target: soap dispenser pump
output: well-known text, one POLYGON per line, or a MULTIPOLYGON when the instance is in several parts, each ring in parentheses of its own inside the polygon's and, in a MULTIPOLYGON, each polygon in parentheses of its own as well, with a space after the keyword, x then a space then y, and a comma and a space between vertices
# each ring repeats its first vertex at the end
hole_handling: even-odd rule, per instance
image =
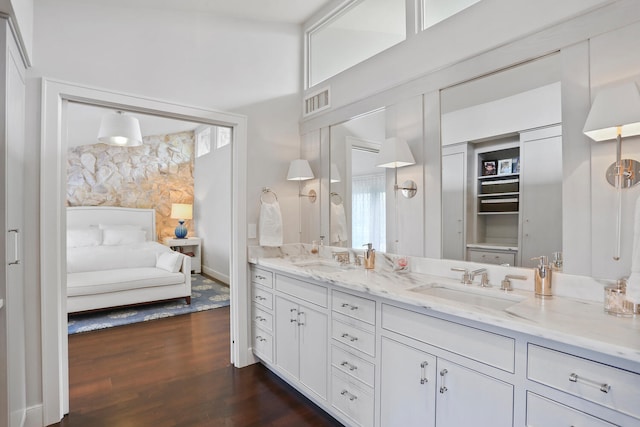
POLYGON ((550 298, 552 295, 552 269, 548 262, 548 257, 543 255, 538 257, 531 258, 531 260, 537 260, 539 261, 538 265, 535 270, 535 296, 542 298, 550 298))
POLYGON ((367 248, 364 253, 363 257, 364 267, 366 269, 374 269, 375 267, 375 249, 373 249, 372 245, 374 244, 370 243, 367 243, 367 244, 362 245, 367 247, 367 248))

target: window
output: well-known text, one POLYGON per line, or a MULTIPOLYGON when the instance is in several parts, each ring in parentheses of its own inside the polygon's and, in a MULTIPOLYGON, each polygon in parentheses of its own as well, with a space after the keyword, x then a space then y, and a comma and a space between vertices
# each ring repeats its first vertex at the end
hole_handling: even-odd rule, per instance
POLYGON ((214 149, 219 149, 231 143, 232 137, 232 127, 216 126, 204 126, 195 131, 196 147, 196 158, 210 153, 214 149))
POLYGON ((352 244, 356 247, 363 243, 373 243, 374 248, 378 248, 382 252, 386 251, 386 205, 385 182, 385 173, 372 175, 354 176, 352 179, 352 244))
POLYGON ((308 82, 309 88, 357 64, 406 39, 406 21, 405 0, 354 0, 343 9, 318 26, 307 32, 308 54, 307 62, 308 82))
POLYGON ((452 16, 478 2, 480 0, 422 0, 422 7, 423 15, 422 20, 423 26, 423 30, 432 26, 452 16))

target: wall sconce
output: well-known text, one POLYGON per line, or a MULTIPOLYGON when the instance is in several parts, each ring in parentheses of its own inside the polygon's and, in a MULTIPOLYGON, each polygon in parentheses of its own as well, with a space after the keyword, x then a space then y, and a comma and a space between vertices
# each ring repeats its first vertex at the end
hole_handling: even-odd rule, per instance
POLYGON ((620 257, 621 218, 622 214, 622 197, 621 190, 632 187, 640 182, 640 163, 632 159, 621 159, 622 137, 640 135, 640 94, 634 81, 625 84, 601 90, 596 96, 593 102, 583 130, 585 134, 595 141, 603 141, 616 139, 616 161, 607 168, 606 177, 608 182, 617 189, 617 198, 616 246, 613 259, 617 261, 620 257))
POLYGON ((186 219, 192 219, 193 213, 193 208, 191 204, 182 204, 172 203, 171 215, 170 215, 172 219, 178 219, 179 225, 175 229, 175 234, 176 238, 181 239, 186 238, 188 232, 187 228, 184 224, 186 219))
POLYGON ((141 146, 143 142, 139 123, 138 119, 130 115, 126 115, 121 111, 106 114, 102 117, 98 135, 98 140, 103 143, 115 146, 132 147, 141 146))
POLYGON ((287 180, 294 180, 298 181, 299 185, 299 197, 308 197, 310 202, 313 203, 317 200, 317 193, 312 188, 307 195, 301 193, 301 181, 306 180, 313 179, 314 175, 307 160, 301 159, 297 159, 292 161, 291 161, 288 172, 287 180))
POLYGON ((401 190, 402 194, 405 198, 413 198, 417 193, 417 185, 413 180, 408 180, 403 183, 402 187, 398 186, 397 179, 397 168, 415 164, 415 160, 413 156, 406 140, 395 137, 384 140, 378 155, 376 167, 393 168, 395 173, 394 184, 394 191, 401 190))

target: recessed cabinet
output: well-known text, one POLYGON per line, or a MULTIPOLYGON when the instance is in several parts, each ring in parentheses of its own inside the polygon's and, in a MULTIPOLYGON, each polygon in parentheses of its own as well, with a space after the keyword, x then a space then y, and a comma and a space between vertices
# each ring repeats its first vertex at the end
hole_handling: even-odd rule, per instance
POLYGON ((380 427, 431 427, 435 425, 437 368, 435 356, 382 336, 381 349, 381 394, 380 427))
POLYGON ((327 393, 328 343, 328 324, 327 315, 304 304, 277 296, 275 303, 276 327, 276 364, 322 398, 326 398, 327 393))

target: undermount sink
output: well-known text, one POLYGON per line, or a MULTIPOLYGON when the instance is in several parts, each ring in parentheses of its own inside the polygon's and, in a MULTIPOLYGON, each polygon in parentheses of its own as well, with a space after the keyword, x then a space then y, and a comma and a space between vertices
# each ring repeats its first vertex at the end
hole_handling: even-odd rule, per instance
POLYGON ((353 265, 349 264, 340 264, 334 261, 328 260, 319 259, 317 260, 308 260, 295 262, 293 263, 295 266, 321 272, 334 272, 343 270, 354 269, 353 265))
POLYGON ((516 304, 525 298, 504 293, 500 293, 486 289, 464 288, 459 289, 446 287, 438 285, 424 285, 409 289, 409 291, 432 296, 449 300, 459 303, 489 308, 499 310, 504 310, 516 304), (487 293, 492 292, 492 294, 487 293))

